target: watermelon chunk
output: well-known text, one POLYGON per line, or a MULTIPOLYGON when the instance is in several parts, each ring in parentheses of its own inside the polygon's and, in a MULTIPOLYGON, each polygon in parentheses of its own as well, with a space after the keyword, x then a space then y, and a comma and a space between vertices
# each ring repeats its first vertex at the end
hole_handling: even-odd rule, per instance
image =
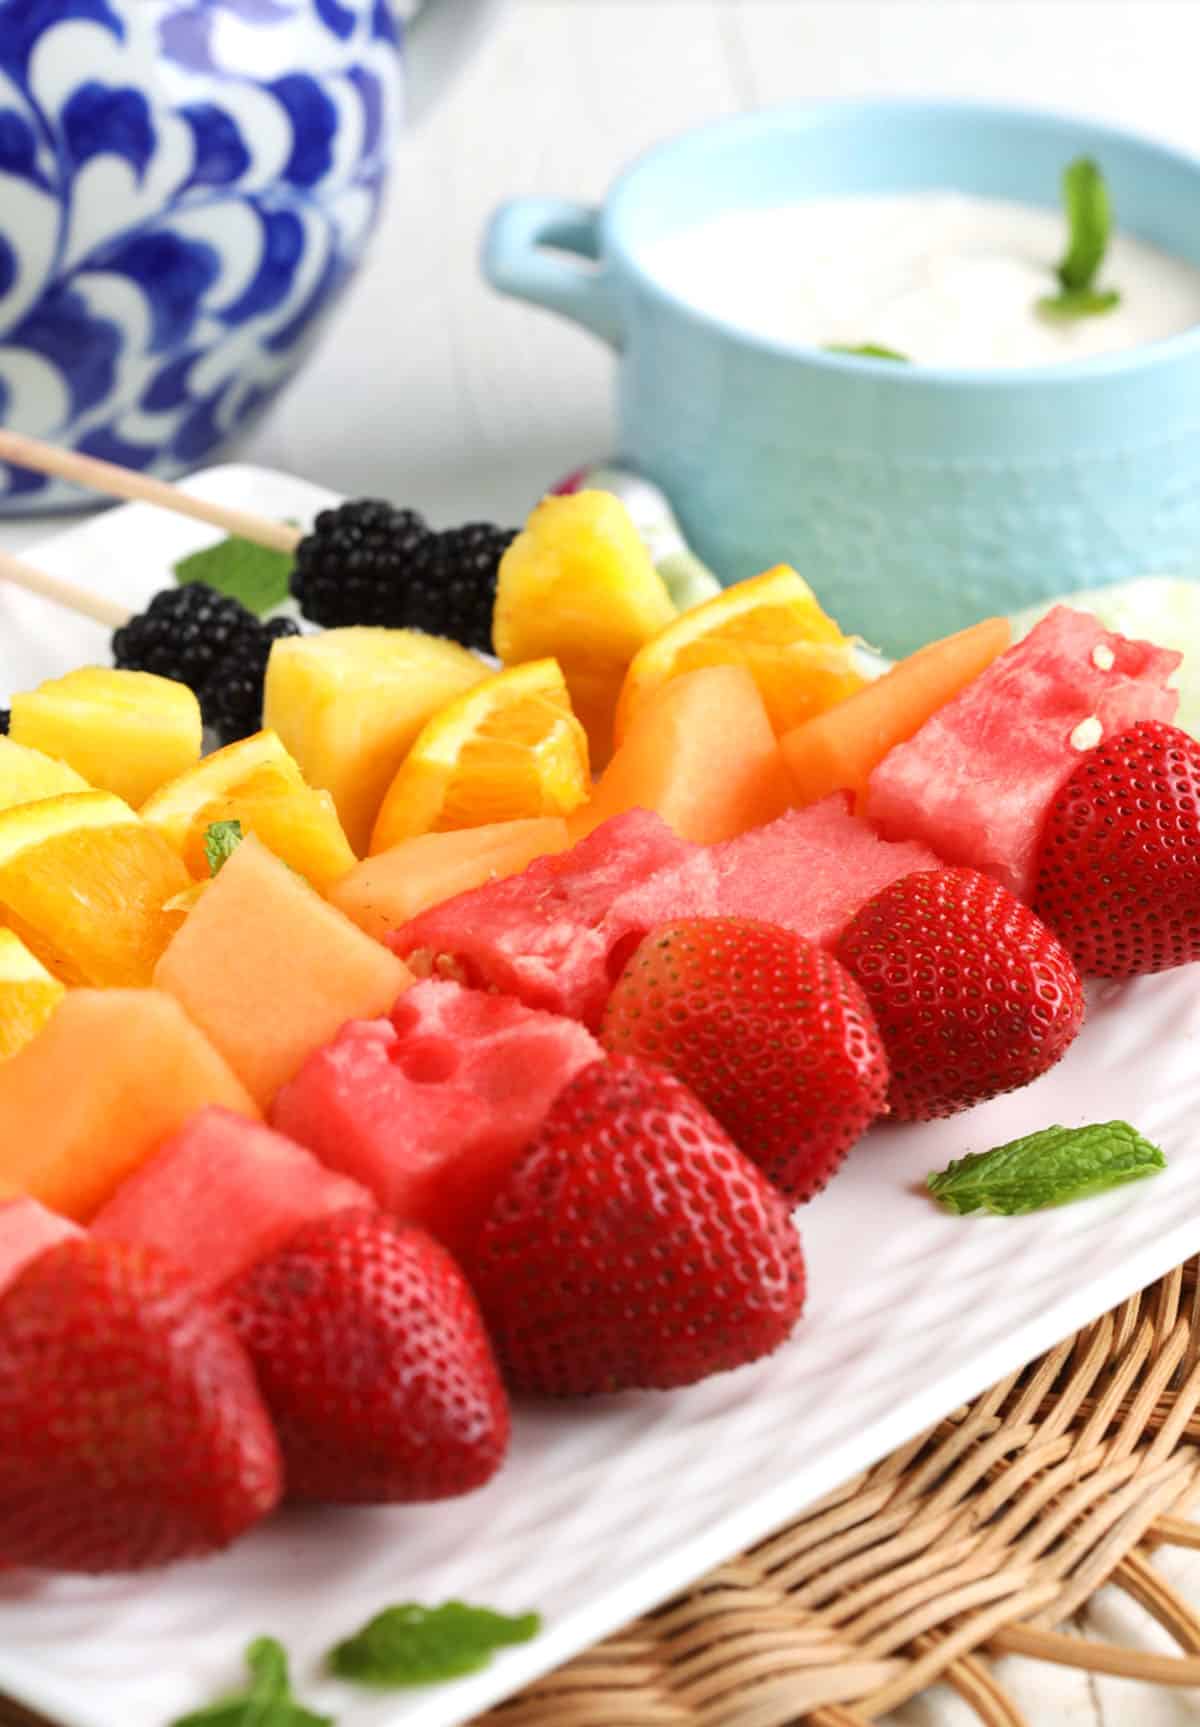
POLYGON ((374 1208, 373 1196, 357 1183, 322 1166, 309 1150, 254 1122, 217 1106, 196 1112, 133 1176, 126 1180, 95 1217, 90 1228, 93 1235, 158 1248, 186 1268, 202 1290, 212 1293, 285 1243, 299 1228, 333 1211, 356 1207, 374 1208))
POLYGON ((866 816, 886 839, 924 842, 948 861, 990 873, 1020 898, 1031 898, 1036 852, 1048 806, 1079 762, 1081 753, 1142 720, 1172 721, 1179 697, 1166 683, 1182 659, 1180 653, 1106 631, 1093 615, 1060 605, 926 721, 910 740, 892 749, 870 776, 866 816))
POLYGON ((771 823, 704 850, 626 892, 614 904, 608 922, 615 941, 614 960, 626 959, 647 932, 662 923, 682 917, 734 916, 751 917, 786 927, 825 947, 832 947, 857 909, 890 882, 915 871, 940 867, 942 859, 919 843, 894 844, 880 839, 865 822, 851 813, 849 793, 837 793, 802 809, 789 811, 771 823))
POLYGON ((451 975, 470 985, 494 989, 535 1007, 598 1025, 614 976, 609 967, 610 951, 619 934, 609 927, 609 911, 616 897, 670 865, 677 865, 698 850, 650 812, 636 809, 611 818, 569 851, 537 859, 519 874, 461 894, 427 910, 388 936, 388 945, 420 975, 451 975))
POLYGON ((22 1270, 44 1251, 65 1238, 83 1233, 78 1226, 53 1212, 32 1198, 19 1197, 0 1204, 0 1293, 13 1282, 22 1270))
POLYGON ((512 998, 467 989, 451 981, 429 980, 414 986, 397 1004, 390 1019, 350 1022, 327 1047, 314 1053, 276 1097, 271 1116, 277 1127, 308 1146, 322 1161, 368 1186, 385 1209, 423 1226, 465 1260, 505 1173, 536 1131, 556 1094, 578 1070, 604 1056, 598 1042, 576 1021, 529 1008, 512 998))

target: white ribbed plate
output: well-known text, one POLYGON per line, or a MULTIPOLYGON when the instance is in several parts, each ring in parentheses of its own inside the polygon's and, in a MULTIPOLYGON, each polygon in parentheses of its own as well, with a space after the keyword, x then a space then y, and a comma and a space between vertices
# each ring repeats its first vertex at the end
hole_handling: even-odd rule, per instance
MULTIPOLYGON (((287 1513, 222 1559, 115 1584, 0 1577, 0 1688, 73 1727, 156 1727, 239 1683, 246 1641, 271 1632, 289 1646, 301 1695, 348 1727, 448 1727, 464 1721, 803 1511, 813 1500, 1200 1248, 1200 1149, 1193 1144, 1200 1105, 1200 971, 1190 969, 1095 994, 1086 1028, 1065 1062, 1033 1087, 945 1124, 874 1131, 800 1221, 811 1273, 810 1307, 794 1339, 771 1361, 672 1396, 632 1395, 570 1407, 518 1410, 511 1461, 490 1488, 456 1504, 410 1509, 287 1513), (1165 1149, 1171 1168, 1150 1182, 1078 1206, 1023 1219, 950 1218, 921 1195, 927 1170, 1052 1122, 1078 1123, 1124 1116, 1165 1149), (451 1595, 546 1617, 542 1637, 499 1658, 483 1675, 411 1694, 373 1695, 321 1678, 322 1652, 384 1605, 408 1598, 434 1603, 451 1595)), ((212 537, 194 525, 133 505, 75 527, 38 548, 44 565, 143 604, 175 557, 212 537)), ((104 652, 104 634, 0 588, 0 701, 4 692, 104 652)), ((196 487, 231 502, 305 520, 327 497, 308 485, 243 467, 210 471, 196 487)))

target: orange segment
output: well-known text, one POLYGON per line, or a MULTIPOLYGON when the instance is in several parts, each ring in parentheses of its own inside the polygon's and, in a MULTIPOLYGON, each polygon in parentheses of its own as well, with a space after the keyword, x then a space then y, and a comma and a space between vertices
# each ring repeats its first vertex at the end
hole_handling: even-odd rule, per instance
POLYGON ((588 734, 593 763, 601 767, 611 754, 613 714, 625 671, 641 645, 669 625, 677 614, 665 584, 657 572, 624 504, 611 493, 583 491, 570 496, 546 498, 531 514, 525 528, 505 554, 500 567, 493 622, 493 638, 497 654, 506 666, 552 656, 561 664, 574 710, 588 734))
POLYGON ((57 1006, 65 991, 63 985, 46 970, 12 930, 0 928, 0 1060, 10 1056, 34 1037, 57 1006))
POLYGON ((628 733, 598 783, 589 804, 569 818, 568 826, 573 843, 610 817, 636 807, 653 810, 683 838, 705 845, 725 840, 776 819, 790 803, 790 785, 762 698, 752 676, 743 665, 711 666, 674 678, 650 695, 636 713, 628 733))
POLYGON ((614 729, 618 744, 626 734, 638 709, 656 689, 679 674, 717 664, 742 664, 753 674, 777 735, 861 689, 865 681, 854 662, 854 644, 822 610, 809 585, 791 568, 782 565, 727 590, 683 614, 638 652, 623 683, 614 729))
POLYGON ((85 779, 66 763, 52 758, 33 748, 14 742, 10 736, 0 735, 0 811, 68 793, 91 790, 85 779))
POLYGON ((1011 634, 1008 620, 996 617, 924 646, 835 708, 813 718, 781 738, 781 752, 791 774, 796 800, 802 804, 813 803, 838 790, 853 790, 860 812, 871 772, 892 748, 912 737, 932 714, 979 674, 1009 646, 1011 634))
POLYGON ((10 732, 12 739, 70 764, 92 786, 115 793, 136 808, 160 785, 199 761, 202 741, 201 711, 196 696, 185 684, 149 673, 106 667, 82 667, 12 698, 10 732))
POLYGON ((297 765, 274 732, 263 731, 221 749, 155 793, 142 808, 142 819, 158 831, 181 856, 192 876, 201 881, 211 874, 205 851, 205 832, 211 823, 238 819, 244 833, 254 832, 265 846, 322 892, 357 862, 339 820, 330 794, 308 787, 297 765))
POLYGON ((369 847, 373 856, 417 834, 450 831, 539 816, 564 815, 585 801, 590 787, 587 736, 572 710, 564 675, 555 660, 539 660, 498 673, 444 708, 425 725, 387 791, 369 847))
POLYGON ((536 857, 565 850, 569 842, 567 824, 561 817, 541 817, 497 823, 466 830, 420 834, 360 863, 328 891, 327 899, 367 933, 380 940, 422 911, 470 889, 519 872, 536 857))
POLYGON ((181 920, 165 909, 166 902, 190 885, 182 862, 158 833, 145 826, 120 798, 102 791, 69 794, 0 812, 0 916, 51 971, 66 983, 111 986, 149 983, 157 959, 181 920))

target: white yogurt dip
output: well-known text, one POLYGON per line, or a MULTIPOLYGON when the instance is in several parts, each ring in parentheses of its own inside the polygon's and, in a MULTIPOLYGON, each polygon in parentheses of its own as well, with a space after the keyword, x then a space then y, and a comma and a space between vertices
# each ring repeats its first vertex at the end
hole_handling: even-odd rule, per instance
POLYGON ((1095 284, 1121 293, 1118 306, 1100 315, 1061 320, 1038 310, 1038 301, 1059 291, 1056 269, 1067 245, 1067 221, 1061 210, 937 191, 895 196, 849 197, 727 213, 664 237, 644 254, 646 267, 661 284, 699 309, 764 337, 804 346, 877 344, 894 350, 917 364, 994 369, 1045 366, 1141 346, 1200 325, 1200 269, 1115 230, 1095 284))

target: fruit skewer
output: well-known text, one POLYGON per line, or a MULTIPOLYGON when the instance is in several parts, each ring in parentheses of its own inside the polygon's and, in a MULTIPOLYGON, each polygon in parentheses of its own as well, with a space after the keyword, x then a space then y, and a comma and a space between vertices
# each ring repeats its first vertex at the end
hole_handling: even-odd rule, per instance
POLYGON ((102 495, 146 503, 205 522, 230 534, 290 555, 294 553, 303 535, 302 530, 285 523, 198 497, 177 486, 113 463, 66 450, 0 427, 0 460, 18 467, 56 477, 102 495))
POLYGON ((118 602, 94 593, 71 581, 51 574, 8 553, 0 552, 0 581, 35 594, 65 608, 92 619, 110 629, 119 629, 128 622, 131 615, 129 609, 118 602))

